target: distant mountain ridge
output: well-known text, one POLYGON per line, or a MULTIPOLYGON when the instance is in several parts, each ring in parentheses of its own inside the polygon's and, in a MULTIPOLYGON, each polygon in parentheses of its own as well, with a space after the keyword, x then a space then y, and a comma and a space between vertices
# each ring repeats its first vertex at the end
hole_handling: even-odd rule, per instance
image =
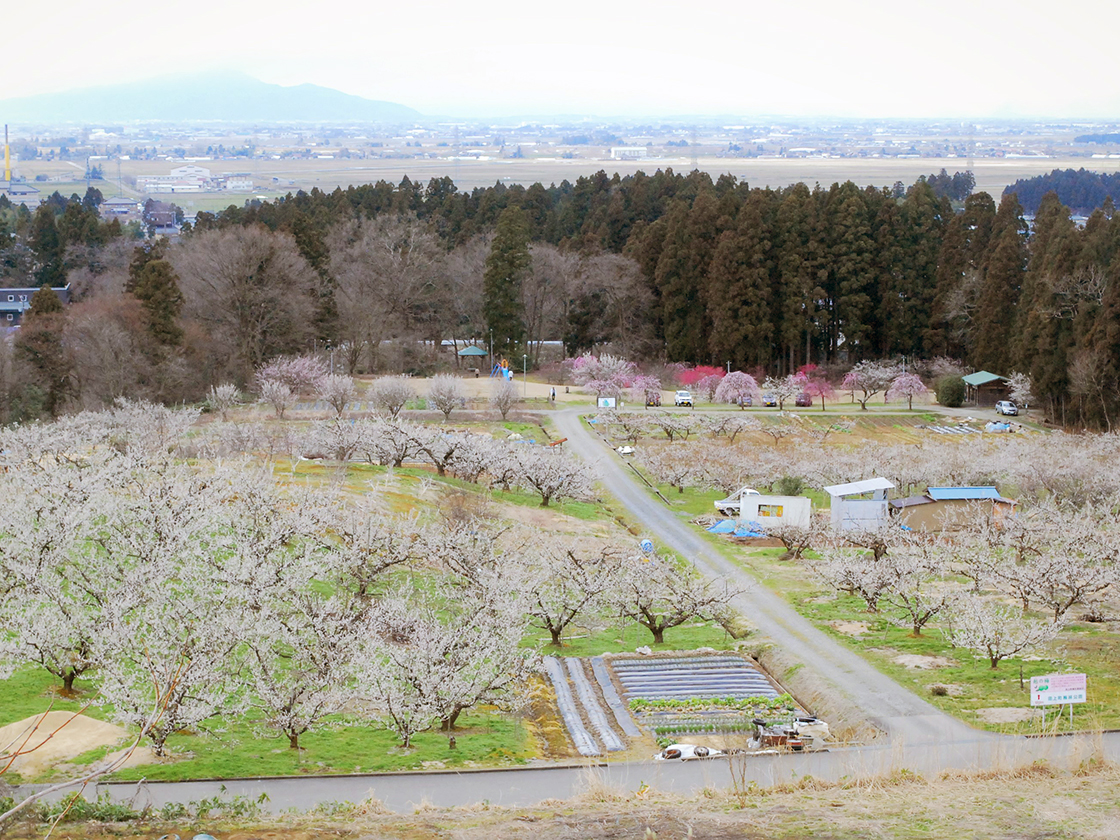
POLYGON ((288 87, 262 82, 242 72, 210 72, 43 94, 0 101, 0 122, 63 122, 204 121, 209 120, 235 122, 335 122, 358 121, 383 122, 411 122, 423 116, 418 111, 397 103, 373 100, 310 84, 288 87))

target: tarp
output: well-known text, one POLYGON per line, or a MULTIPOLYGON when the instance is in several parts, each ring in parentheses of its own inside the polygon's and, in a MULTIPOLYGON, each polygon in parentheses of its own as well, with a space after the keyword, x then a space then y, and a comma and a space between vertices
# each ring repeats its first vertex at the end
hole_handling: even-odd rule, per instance
POLYGON ((895 485, 886 478, 874 478, 843 484, 823 487, 823 489, 832 496, 839 496, 858 495, 870 492, 893 489, 895 485))
POLYGON ((764 533, 757 530, 752 530, 747 526, 739 526, 735 530, 733 535, 738 537, 762 538, 768 536, 764 533))
POLYGON ((718 522, 714 525, 708 528, 707 531, 711 533, 722 534, 729 534, 735 532, 736 528, 735 520, 727 519, 718 522))

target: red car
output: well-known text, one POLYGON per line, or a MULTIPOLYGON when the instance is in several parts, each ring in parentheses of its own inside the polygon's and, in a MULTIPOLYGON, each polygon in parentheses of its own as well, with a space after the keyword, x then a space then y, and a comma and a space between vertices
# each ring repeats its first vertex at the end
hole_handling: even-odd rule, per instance
POLYGON ((813 404, 813 397, 805 392, 798 394, 795 400, 795 405, 798 407, 811 407, 813 404))

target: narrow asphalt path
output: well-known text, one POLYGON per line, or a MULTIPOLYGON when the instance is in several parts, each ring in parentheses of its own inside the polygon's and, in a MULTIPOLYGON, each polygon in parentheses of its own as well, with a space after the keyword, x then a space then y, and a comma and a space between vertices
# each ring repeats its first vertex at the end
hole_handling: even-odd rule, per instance
POLYGON ((788 655, 799 662, 839 696, 858 707, 894 741, 910 745, 984 739, 991 736, 950 717, 878 671, 865 660, 818 629, 775 594, 757 583, 748 573, 713 549, 696 528, 647 492, 634 478, 626 464, 605 442, 590 431, 577 410, 569 409, 550 415, 561 436, 568 438, 568 446, 579 456, 598 467, 604 487, 623 504, 650 534, 689 560, 709 578, 727 581, 733 588, 746 590, 732 604, 788 655))

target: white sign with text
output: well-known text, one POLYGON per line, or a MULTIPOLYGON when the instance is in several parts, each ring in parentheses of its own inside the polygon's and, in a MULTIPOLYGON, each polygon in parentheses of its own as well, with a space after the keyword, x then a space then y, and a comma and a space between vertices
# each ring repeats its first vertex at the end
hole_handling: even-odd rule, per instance
POLYGON ((1087 688, 1086 674, 1055 674, 1031 678, 1031 706, 1061 705, 1086 702, 1087 688))

